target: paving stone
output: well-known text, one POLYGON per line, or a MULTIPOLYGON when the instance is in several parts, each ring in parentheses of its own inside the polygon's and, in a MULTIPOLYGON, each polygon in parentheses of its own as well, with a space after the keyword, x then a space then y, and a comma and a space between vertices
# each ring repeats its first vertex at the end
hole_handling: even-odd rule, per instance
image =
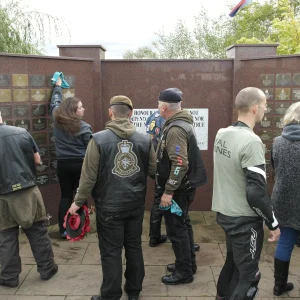
MULTIPOLYGON (((98 243, 89 243, 86 252, 82 261, 82 264, 93 265, 97 264, 101 264, 101 259, 100 252, 99 248, 98 243)), ((124 265, 125 261, 125 254, 124 249, 123 247, 122 254, 122 262, 124 265)))
MULTIPOLYGON (((16 292, 19 288, 30 271, 33 267, 32 265, 23 265, 22 267, 22 271, 19 278, 19 286, 15 288, 7 288, 9 287, 0 286, 0 299, 2 300, 4 296, 1 295, 12 295, 16 293, 16 292)), ((34 267, 35 271, 37 270, 34 267)))
MULTIPOLYGON (((162 277, 167 274, 166 273, 166 268, 163 266, 146 266, 145 269, 145 277, 143 283, 143 289, 140 295, 143 296, 150 296, 150 294, 153 298, 155 296, 159 297, 168 296, 167 291, 167 286, 161 282, 161 277, 162 277)), ((182 296, 179 294, 172 294, 175 296, 182 296)))
MULTIPOLYGON (((6 296, 1 296, 1 300, 65 300, 65 296, 33 296, 15 295, 8 295, 6 296)), ((90 296, 89 299, 90 300, 90 296)))
POLYGON ((145 264, 150 266, 157 265, 167 266, 166 265, 174 262, 175 258, 174 253, 172 249, 171 243, 165 243, 158 246, 154 248, 149 246, 150 245, 146 242, 142 242, 144 262, 145 264))
POLYGON ((210 211, 204 211, 206 212, 202 212, 205 222, 206 225, 212 225, 217 224, 216 221, 216 212, 210 211))
POLYGON ((194 282, 187 284, 182 284, 174 286, 167 286, 168 290, 168 296, 185 296, 189 297, 190 296, 207 297, 216 295, 216 287, 213 275, 210 267, 204 266, 200 266, 194 276, 194 282))
POLYGON ((224 264, 224 260, 223 256, 218 244, 210 243, 201 243, 201 247, 199 252, 196 252, 196 260, 197 266, 223 266, 224 264))
MULTIPOLYGON (((53 249, 55 261, 58 264, 80 264, 83 259, 85 252, 89 244, 82 241, 78 242, 71 242, 66 240, 62 241, 52 242, 53 249)), ((29 243, 28 243, 23 247, 21 248, 20 253, 21 259, 24 264, 36 264, 29 243)))
POLYGON ((189 211, 189 215, 191 220, 191 223, 193 226, 198 225, 205 225, 206 223, 202 212, 200 211, 189 211))
POLYGON ((47 281, 42 281, 36 271, 32 269, 29 273, 25 280, 18 290, 16 294, 19 295, 80 295, 94 295, 98 294, 102 279, 102 273, 100 265, 95 266, 89 265, 88 267, 83 265, 59 265, 59 269, 57 274, 47 281))
POLYGON ((225 242, 225 235, 222 229, 216 224, 212 224, 214 225, 195 225, 193 226, 194 238, 195 243, 216 243, 225 242))

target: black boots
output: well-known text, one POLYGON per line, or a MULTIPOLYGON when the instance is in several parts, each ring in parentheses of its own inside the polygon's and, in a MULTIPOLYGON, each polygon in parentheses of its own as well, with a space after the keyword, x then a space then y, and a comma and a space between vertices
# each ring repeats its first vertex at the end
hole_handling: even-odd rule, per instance
POLYGON ((285 292, 288 291, 292 290, 294 287, 293 283, 287 283, 288 277, 289 266, 290 262, 281 261, 281 260, 274 258, 274 273, 275 283, 273 291, 274 296, 279 296, 285 292))
MULTIPOLYGON (((167 266, 167 270, 170 272, 175 272, 175 263, 171 263, 173 264, 168 264, 167 266)), ((195 274, 197 270, 197 266, 193 266, 192 268, 193 274, 195 274)))
POLYGON ((176 271, 169 275, 167 275, 162 277, 162 282, 167 285, 175 285, 187 283, 191 283, 194 279, 192 275, 188 277, 184 277, 177 272, 176 271))
POLYGON ((161 235, 160 238, 150 238, 149 245, 150 247, 154 247, 158 246, 158 245, 166 242, 167 240, 167 235, 161 235))

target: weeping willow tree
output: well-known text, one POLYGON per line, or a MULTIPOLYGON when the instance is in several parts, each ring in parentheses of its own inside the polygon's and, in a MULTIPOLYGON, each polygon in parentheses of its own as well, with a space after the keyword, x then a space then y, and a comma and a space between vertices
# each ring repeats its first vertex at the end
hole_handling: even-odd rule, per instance
POLYGON ((70 34, 64 20, 46 13, 42 13, 35 10, 30 10, 26 7, 24 7, 20 1, 14 0, 2 1, 0 7, 0 52, 24 54, 42 54, 45 43, 50 40, 51 36, 55 35, 59 37, 67 33, 70 37, 70 34))

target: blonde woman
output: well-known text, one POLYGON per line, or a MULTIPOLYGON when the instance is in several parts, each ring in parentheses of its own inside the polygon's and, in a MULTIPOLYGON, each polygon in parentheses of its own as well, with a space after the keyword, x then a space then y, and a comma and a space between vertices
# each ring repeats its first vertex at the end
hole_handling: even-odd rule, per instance
POLYGON ((300 232, 300 178, 300 101, 290 106, 285 115, 283 121, 285 126, 281 135, 274 139, 272 154, 272 164, 275 171, 275 182, 272 197, 272 203, 276 217, 279 223, 281 234, 276 248, 274 260, 274 271, 275 285, 273 291, 274 295, 278 296, 285 292, 293 289, 293 283, 287 283, 290 260, 293 249, 300 232))

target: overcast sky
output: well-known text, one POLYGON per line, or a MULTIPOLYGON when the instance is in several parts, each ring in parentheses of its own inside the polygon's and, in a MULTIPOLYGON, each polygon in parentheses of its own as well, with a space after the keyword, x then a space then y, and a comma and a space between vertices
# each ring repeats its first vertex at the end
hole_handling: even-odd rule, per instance
POLYGON ((38 0, 24 0, 21 2, 31 9, 35 9, 41 12, 45 12, 55 16, 64 18, 70 30, 71 39, 66 34, 64 38, 52 38, 51 44, 46 45, 46 51, 48 55, 58 55, 57 44, 99 44, 107 49, 106 58, 122 58, 122 54, 126 49, 135 50, 140 46, 149 45, 156 37, 154 33, 164 27, 166 32, 173 31, 178 19, 185 20, 187 25, 191 26, 194 20, 193 17, 201 11, 201 6, 205 7, 212 16, 217 16, 223 13, 228 14, 229 10, 226 6, 227 3, 233 3, 237 4, 240 0, 153 0, 149 1, 125 0, 110 0, 106 1, 96 0, 87 0, 83 1, 75 0, 52 1, 38 0))

